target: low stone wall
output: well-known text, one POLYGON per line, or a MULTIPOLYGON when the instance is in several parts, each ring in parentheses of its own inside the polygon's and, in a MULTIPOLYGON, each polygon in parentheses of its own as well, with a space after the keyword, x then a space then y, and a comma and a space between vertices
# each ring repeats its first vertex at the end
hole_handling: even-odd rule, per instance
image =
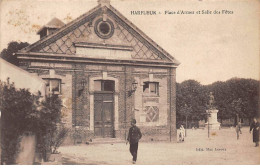
POLYGON ((29 134, 24 134, 22 138, 20 143, 20 147, 19 151, 20 151, 16 159, 16 163, 22 165, 32 165, 34 162, 35 154, 36 144, 36 140, 35 135, 29 134))

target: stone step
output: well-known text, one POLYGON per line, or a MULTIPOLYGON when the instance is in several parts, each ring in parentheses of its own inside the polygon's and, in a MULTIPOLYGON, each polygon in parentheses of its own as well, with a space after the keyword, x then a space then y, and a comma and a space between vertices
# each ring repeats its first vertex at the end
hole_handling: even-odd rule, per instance
POLYGON ((117 138, 96 138, 92 139, 92 142, 88 141, 90 145, 91 144, 103 144, 112 143, 110 144, 117 143, 121 143, 126 142, 124 140, 117 138))

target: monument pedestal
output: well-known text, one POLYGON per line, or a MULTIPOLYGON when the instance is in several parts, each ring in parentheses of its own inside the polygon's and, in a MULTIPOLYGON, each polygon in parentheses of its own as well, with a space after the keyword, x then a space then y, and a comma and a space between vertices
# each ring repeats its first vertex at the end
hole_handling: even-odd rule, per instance
POLYGON ((218 110, 216 109, 210 109, 205 111, 209 114, 211 115, 208 117, 208 121, 209 122, 205 123, 205 127, 208 127, 208 123, 209 124, 209 128, 215 130, 221 129, 220 128, 220 124, 217 120, 217 116, 218 110))

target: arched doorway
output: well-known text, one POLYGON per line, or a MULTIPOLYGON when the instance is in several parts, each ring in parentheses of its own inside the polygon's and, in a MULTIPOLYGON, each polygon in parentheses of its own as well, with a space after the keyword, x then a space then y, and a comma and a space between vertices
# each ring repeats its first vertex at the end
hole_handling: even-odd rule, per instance
POLYGON ((114 100, 115 82, 112 80, 95 80, 94 83, 94 133, 95 137, 100 137, 104 138, 107 137, 111 137, 111 138, 115 137, 114 130, 114 100))

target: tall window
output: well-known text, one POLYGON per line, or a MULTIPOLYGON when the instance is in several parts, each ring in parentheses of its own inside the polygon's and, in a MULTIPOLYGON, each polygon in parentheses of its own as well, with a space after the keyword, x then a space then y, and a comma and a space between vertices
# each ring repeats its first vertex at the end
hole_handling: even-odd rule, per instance
POLYGON ((148 94, 155 95, 159 95, 159 83, 157 82, 144 82, 143 89, 143 93, 148 94))
POLYGON ((48 83, 46 84, 47 90, 49 93, 47 94, 61 94, 61 80, 59 79, 43 79, 48 83))
POLYGON ((112 93, 115 89, 115 82, 110 80, 95 80, 94 83, 94 90, 97 91, 112 91, 112 93))

